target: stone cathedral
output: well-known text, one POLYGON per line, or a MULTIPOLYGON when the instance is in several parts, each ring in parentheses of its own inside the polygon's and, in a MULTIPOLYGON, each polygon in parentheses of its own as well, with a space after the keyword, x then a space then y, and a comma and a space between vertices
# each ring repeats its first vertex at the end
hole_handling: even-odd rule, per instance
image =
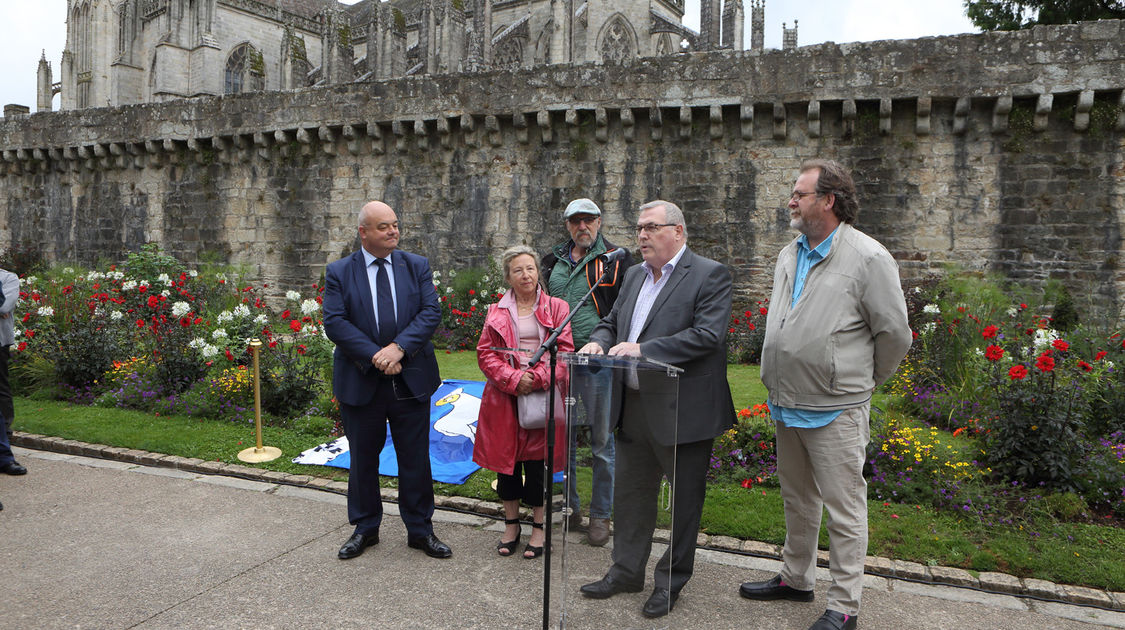
MULTIPOLYGON (((280 90, 426 74, 441 74, 549 64, 586 63, 614 64, 633 57, 743 47, 744 0, 701 0, 700 33, 683 25, 684 0, 367 0, 348 6, 333 0, 68 0, 67 39, 59 69, 61 76, 57 83, 45 57, 39 63, 37 110, 50 111, 54 94, 61 93, 60 109, 114 106, 264 90, 280 90)), ((752 0, 754 48, 760 49, 763 0, 752 0)))

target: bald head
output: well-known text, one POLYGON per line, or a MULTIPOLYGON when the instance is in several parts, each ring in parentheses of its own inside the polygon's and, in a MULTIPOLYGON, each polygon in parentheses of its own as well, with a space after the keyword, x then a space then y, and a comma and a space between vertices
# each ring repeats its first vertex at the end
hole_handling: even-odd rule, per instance
POLYGON ((363 206, 358 216, 358 230, 360 239, 364 249, 377 257, 384 258, 389 255, 397 246, 399 239, 399 233, 397 217, 392 208, 384 202, 378 201, 371 201, 363 206))

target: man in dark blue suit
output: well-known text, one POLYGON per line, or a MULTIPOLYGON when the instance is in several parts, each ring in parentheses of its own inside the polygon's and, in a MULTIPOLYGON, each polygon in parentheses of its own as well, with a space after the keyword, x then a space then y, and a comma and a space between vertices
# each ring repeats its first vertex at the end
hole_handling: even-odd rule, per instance
POLYGON ((358 232, 362 249, 327 266, 323 305, 325 334, 334 342, 333 390, 338 403, 351 454, 348 490, 348 517, 356 530, 338 551, 341 559, 355 558, 377 542, 383 513, 379 483, 379 460, 389 424, 399 464, 399 511, 407 530, 408 545, 436 558, 450 558, 453 551, 433 534, 434 499, 429 454, 430 398, 441 382, 431 337, 442 316, 427 258, 397 250, 399 234, 397 217, 390 206, 376 200, 365 205, 359 215, 358 232))

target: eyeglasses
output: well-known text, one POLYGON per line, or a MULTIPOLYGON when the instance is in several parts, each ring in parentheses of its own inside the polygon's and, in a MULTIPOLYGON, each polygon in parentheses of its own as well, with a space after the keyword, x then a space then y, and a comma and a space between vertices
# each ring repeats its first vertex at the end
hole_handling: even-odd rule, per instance
POLYGON ((811 195, 820 195, 816 191, 808 192, 795 191, 790 195, 789 200, 797 199, 799 201, 806 196, 811 195))
POLYGON ((566 220, 572 225, 578 226, 584 223, 590 226, 600 218, 596 216, 572 216, 566 220))
POLYGON ((669 227, 677 225, 669 223, 658 224, 652 223, 653 224, 636 225, 635 229, 638 234, 643 231, 651 235, 655 233, 663 227, 669 227))

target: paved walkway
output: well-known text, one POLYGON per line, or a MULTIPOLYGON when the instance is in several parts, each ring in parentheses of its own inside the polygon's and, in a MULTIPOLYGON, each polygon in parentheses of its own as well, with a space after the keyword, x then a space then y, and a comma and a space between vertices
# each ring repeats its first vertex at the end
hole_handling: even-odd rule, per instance
MULTIPOLYGON (((27 477, 0 476, 0 573, 0 626, 8 630, 60 628, 319 628, 330 629, 541 628, 541 561, 497 557, 493 550, 500 528, 487 517, 440 509, 435 517, 436 533, 455 550, 451 560, 433 560, 406 546, 403 523, 394 515, 383 522, 382 543, 350 562, 336 560, 336 551, 348 534, 343 496, 334 492, 16 447, 17 458, 30 469, 27 477)), ((861 627, 868 629, 934 628, 955 630, 1125 628, 1125 613, 963 589, 867 576, 861 627)), ((741 580, 770 578, 780 563, 739 554, 700 550, 697 572, 674 611, 655 626, 691 629, 779 628, 804 630, 822 613, 827 574, 822 570, 814 604, 749 602, 736 595, 741 580)), ((553 579, 554 628, 565 604, 567 628, 653 628, 639 610, 648 592, 592 601, 576 596, 578 585, 601 577, 609 563, 610 549, 588 547, 576 536, 567 545, 567 578, 563 578, 556 552, 553 579)))

